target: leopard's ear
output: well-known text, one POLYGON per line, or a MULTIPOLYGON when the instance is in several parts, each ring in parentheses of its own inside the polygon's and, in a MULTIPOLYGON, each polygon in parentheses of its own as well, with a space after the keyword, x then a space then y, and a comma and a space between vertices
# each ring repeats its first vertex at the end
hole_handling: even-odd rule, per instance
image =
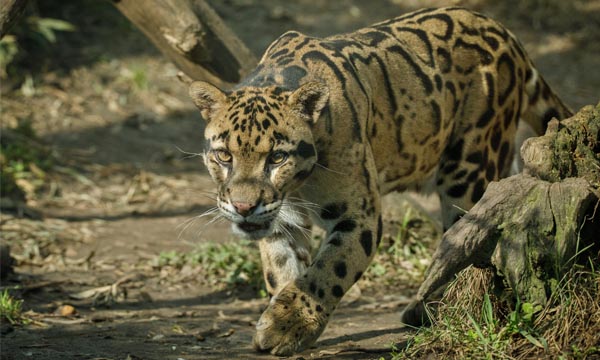
POLYGON ((290 95, 289 102, 291 109, 301 117, 307 120, 310 124, 314 124, 319 119, 321 112, 328 102, 329 96, 329 88, 324 84, 317 82, 307 82, 301 86, 290 95))
POLYGON ((208 122, 209 122, 214 111, 224 104, 228 96, 220 89, 206 82, 200 81, 195 81, 190 84, 189 90, 189 94, 195 104, 200 110, 203 118, 208 122))

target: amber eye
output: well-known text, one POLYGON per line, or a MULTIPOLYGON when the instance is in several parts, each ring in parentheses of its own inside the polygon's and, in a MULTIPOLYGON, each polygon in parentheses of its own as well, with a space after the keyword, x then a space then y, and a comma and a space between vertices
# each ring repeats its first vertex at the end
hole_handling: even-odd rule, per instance
POLYGON ((277 151, 273 153, 272 153, 269 158, 269 163, 273 165, 279 165, 283 163, 287 160, 288 156, 289 155, 285 152, 281 151, 277 151))
POLYGON ((215 156, 218 161, 223 164, 227 164, 231 163, 232 159, 232 154, 225 150, 216 150, 215 152, 215 156))

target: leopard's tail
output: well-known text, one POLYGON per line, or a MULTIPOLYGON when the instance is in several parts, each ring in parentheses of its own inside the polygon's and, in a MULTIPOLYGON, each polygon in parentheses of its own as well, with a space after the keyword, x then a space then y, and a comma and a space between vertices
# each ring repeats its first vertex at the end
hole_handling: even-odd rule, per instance
POLYGON ((535 133, 539 136, 544 134, 546 130, 549 121, 555 118, 562 120, 574 115, 569 107, 560 100, 560 98, 556 95, 545 81, 538 73, 532 65, 531 70, 531 74, 526 84, 525 91, 526 94, 521 119, 530 125, 535 133))

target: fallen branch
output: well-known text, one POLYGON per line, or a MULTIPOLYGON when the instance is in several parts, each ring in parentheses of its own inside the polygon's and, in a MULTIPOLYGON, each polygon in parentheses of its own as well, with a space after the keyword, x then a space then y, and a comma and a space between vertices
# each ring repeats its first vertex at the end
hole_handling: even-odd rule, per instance
POLYGON ((170 1, 152 0, 113 0, 115 6, 151 40, 157 48, 180 68, 191 79, 208 81, 218 86, 225 87, 237 82, 255 66, 257 62, 255 57, 240 40, 224 23, 211 7, 203 0, 174 0, 170 1))

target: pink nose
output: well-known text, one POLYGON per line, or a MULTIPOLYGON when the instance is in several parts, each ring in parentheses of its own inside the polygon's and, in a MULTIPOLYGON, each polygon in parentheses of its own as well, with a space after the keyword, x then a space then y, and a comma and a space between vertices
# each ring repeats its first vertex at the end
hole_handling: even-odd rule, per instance
POLYGON ((256 207, 256 205, 250 203, 240 202, 232 202, 232 204, 236 210, 239 215, 245 216, 249 215, 256 207))

